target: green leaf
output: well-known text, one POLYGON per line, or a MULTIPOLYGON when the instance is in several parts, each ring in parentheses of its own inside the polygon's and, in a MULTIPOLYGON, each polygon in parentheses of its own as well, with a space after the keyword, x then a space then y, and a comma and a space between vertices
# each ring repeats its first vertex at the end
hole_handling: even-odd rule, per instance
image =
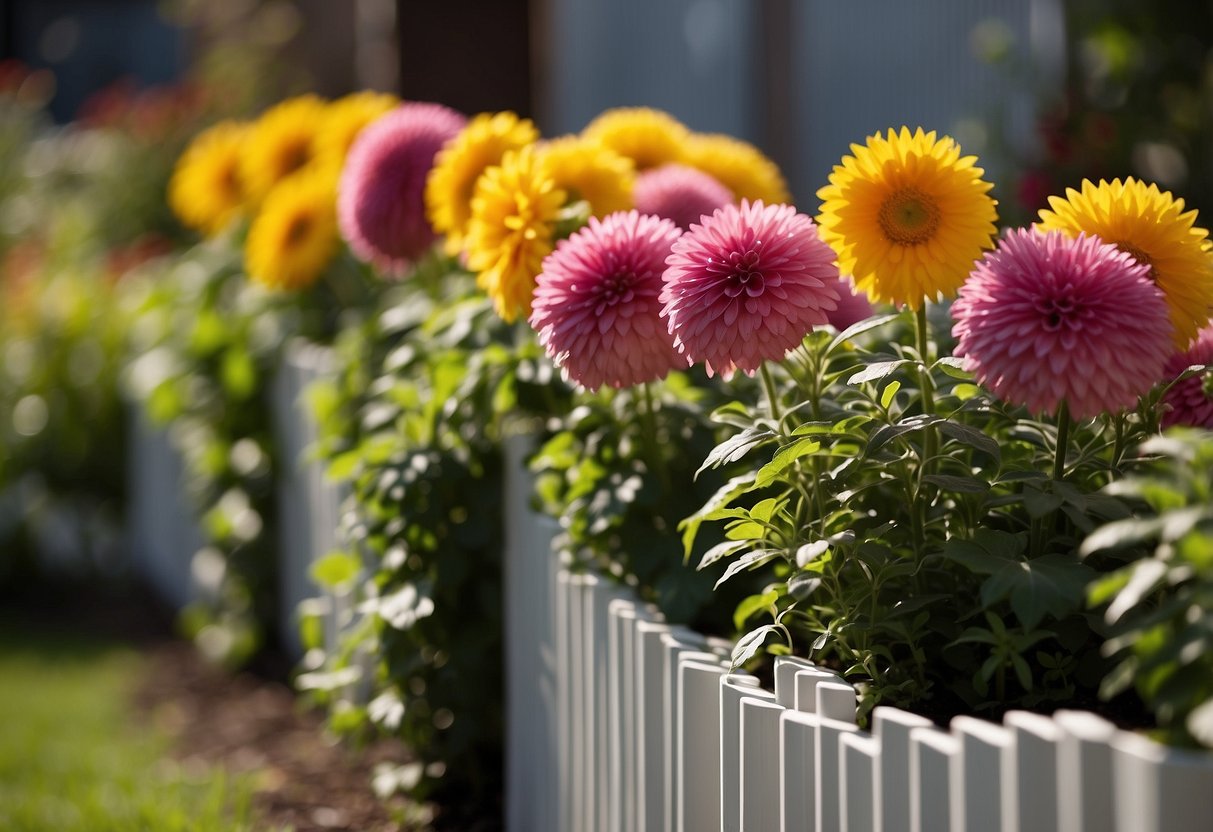
POLYGON ((713 588, 717 589, 728 580, 740 572, 755 568, 783 555, 781 550, 765 549, 759 549, 747 553, 731 563, 724 573, 717 581, 713 588))
POLYGON ((750 472, 733 478, 720 487, 698 511, 681 521, 678 527, 682 534, 685 557, 689 557, 700 527, 709 516, 726 507, 735 499, 753 488, 755 473, 750 472))
POLYGON ((257 379, 257 372, 252 358, 246 349, 235 347, 231 347, 224 353, 220 370, 222 382, 228 393, 236 400, 243 400, 248 398, 255 392, 257 379))
POLYGON ((953 356, 946 356, 941 358, 933 365, 932 369, 938 368, 946 375, 958 380, 967 382, 972 380, 972 374, 963 369, 963 363, 961 359, 953 356))
POLYGON ((1130 572, 1129 578, 1117 594, 1105 613, 1107 623, 1114 624, 1126 613, 1136 606, 1148 595, 1165 582, 1169 568, 1163 561, 1152 558, 1146 558, 1132 564, 1124 570, 1130 572))
POLYGON ((901 382, 894 380, 887 385, 882 392, 879 400, 881 408, 888 410, 894 398, 901 387, 901 382))
POLYGON ((944 490, 962 493, 979 494, 987 492, 991 488, 989 484, 973 477, 938 474, 930 474, 923 477, 924 481, 934 484, 944 490))
POLYGON ((836 335, 827 347, 827 355, 833 353, 837 348, 860 335, 885 325, 902 317, 897 313, 873 317, 856 323, 836 335))
POLYGON ((1029 516, 1033 519, 1040 519, 1057 510, 1064 502, 1062 497, 1056 494, 1048 493, 1032 487, 1024 487, 1022 494, 1022 499, 1029 516))
POLYGON ((755 656, 768 636, 774 632, 783 631, 780 625, 768 624, 751 631, 739 639, 732 652, 732 664, 733 668, 741 666, 755 656))
POLYGON ((1130 518, 1111 522, 1099 528, 1082 542, 1079 549, 1079 555, 1084 557, 1100 550, 1135 546, 1155 539, 1163 529, 1164 519, 1160 517, 1150 518, 1130 518))
POLYGON ((988 605, 1009 596, 1012 610, 1025 629, 1033 629, 1047 614, 1059 619, 1077 610, 1082 601, 1088 584, 1094 573, 1072 555, 1053 553, 1029 560, 1008 563, 989 577, 982 586, 981 595, 983 604, 988 605))
POLYGON ((733 555, 745 549, 751 545, 750 540, 730 540, 718 544, 710 548, 703 556, 697 568, 701 570, 722 559, 733 555))
POLYGON ((968 425, 949 420, 938 423, 940 432, 962 443, 975 448, 992 457, 996 465, 1001 464, 1001 453, 998 443, 991 437, 979 430, 968 425))
POLYGON ((893 360, 877 362, 868 365, 863 369, 855 373, 847 379, 847 384, 854 385, 866 382, 873 382, 882 380, 902 366, 912 363, 906 359, 893 360))
POLYGON ((769 521, 777 509, 778 501, 776 498, 767 498, 755 504, 749 511, 749 516, 754 519, 764 523, 769 521))
POLYGON ((761 488, 770 484, 791 465, 797 460, 817 452, 821 446, 819 442, 810 438, 802 438, 781 447, 775 454, 772 460, 764 465, 758 472, 755 481, 755 487, 761 488))
POLYGON ((820 587, 823 580, 818 576, 810 572, 797 572, 789 581, 787 585, 788 594, 797 600, 805 599, 820 587))
POLYGON ((779 594, 775 589, 764 593, 749 596, 741 601, 735 610, 733 617, 734 628, 739 631, 743 628, 746 621, 757 612, 770 608, 778 600, 779 594))
POLYGON ((317 585, 332 590, 339 589, 355 579, 361 568, 361 560, 350 552, 332 551, 314 562, 309 569, 310 576, 317 585))
POLYGON ((928 426, 943 422, 943 418, 932 414, 909 416, 891 425, 884 425, 874 431, 868 439, 866 450, 869 454, 877 450, 898 436, 921 430, 928 426))
POLYGON ((696 477, 706 469, 716 467, 739 460, 752 449, 777 436, 771 430, 750 427, 721 443, 714 448, 696 472, 696 477))
POLYGON ((830 546, 828 541, 823 539, 798 547, 796 554, 796 562, 798 567, 803 568, 814 561, 820 558, 830 551, 830 546))

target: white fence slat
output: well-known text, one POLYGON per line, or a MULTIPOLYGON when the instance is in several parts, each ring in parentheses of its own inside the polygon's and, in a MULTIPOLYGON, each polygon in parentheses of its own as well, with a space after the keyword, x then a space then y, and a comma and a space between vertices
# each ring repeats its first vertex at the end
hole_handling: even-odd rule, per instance
POLYGON ((680 657, 678 662, 679 680, 678 688, 681 699, 678 717, 679 766, 676 778, 676 798, 678 805, 678 832, 709 832, 719 828, 721 820, 721 799, 718 789, 712 786, 720 781, 720 721, 721 677, 727 673, 723 665, 680 657))
POLYGON ((955 737, 932 727, 911 728, 910 737, 911 761, 911 832, 945 832, 961 829, 951 825, 952 770, 960 755, 960 741, 955 737))
POLYGON ((797 673, 801 671, 816 670, 816 666, 810 661, 802 658, 790 656, 780 656, 775 658, 774 672, 776 701, 784 708, 792 709, 796 707, 796 689, 795 678, 797 673))
POLYGON ((881 832, 910 832, 910 733, 912 729, 932 726, 931 720, 899 709, 883 706, 874 708, 872 715, 873 734, 880 742, 879 769, 878 777, 880 801, 878 819, 881 832))
POLYGON ((592 779, 589 790, 592 798, 591 823, 588 829, 603 830, 608 829, 610 802, 610 736, 613 728, 610 711, 610 683, 614 672, 609 658, 610 603, 623 595, 617 585, 600 580, 592 589, 587 651, 592 660, 587 669, 587 686, 591 693, 593 730, 590 747, 592 779))
POLYGON ((816 687, 816 713, 823 718, 855 724, 856 718, 857 693, 853 687, 841 681, 820 681, 816 687))
POLYGON ((780 716, 786 709, 772 699, 747 696, 741 699, 740 751, 741 755, 740 788, 740 829, 744 832, 773 832, 780 827, 780 781, 779 776, 780 716))
POLYGON ((955 790, 953 796, 953 806, 965 830, 998 830, 1001 826, 1004 775, 1003 763, 1012 746, 1012 734, 1003 727, 987 721, 960 715, 951 721, 952 732, 960 740, 961 752, 957 769, 960 774, 960 788, 955 790))
POLYGON ((570 768, 573 782, 572 799, 572 821, 569 828, 592 830, 593 826, 590 788, 592 780, 591 747, 593 740, 593 702, 588 680, 589 674, 587 667, 592 667, 591 655, 588 645, 590 624, 592 590, 598 579, 589 575, 574 575, 570 609, 570 646, 572 685, 572 758, 570 768))
POLYGON ((680 828, 681 808, 679 800, 679 778, 681 774, 681 737, 679 732, 684 706, 680 662, 682 658, 716 666, 721 665, 720 657, 706 651, 706 644, 703 637, 683 627, 672 627, 670 633, 662 637, 663 655, 663 710, 666 716, 663 726, 663 752, 662 765, 665 807, 663 830, 676 830, 680 828))
POLYGON ((505 441, 505 485, 504 552, 507 739, 506 744, 507 824, 510 829, 557 832, 555 796, 559 789, 556 715, 558 684, 552 659, 556 629, 552 621, 556 591, 553 579, 557 561, 552 548, 556 525, 547 518, 537 516, 530 506, 531 479, 524 462, 534 443, 529 436, 513 436, 505 441))
POLYGON ((665 707, 665 649, 662 640, 670 634, 670 627, 660 621, 637 620, 636 633, 637 667, 637 730, 636 801, 637 829, 641 832, 660 832, 664 829, 666 798, 664 761, 665 757, 664 734, 667 719, 665 707))
POLYGON ((1053 718, 1064 733, 1061 743, 1058 761, 1059 829, 1063 832, 1105 832, 1114 828, 1112 781, 1112 754, 1110 745, 1116 734, 1115 726, 1092 713, 1077 711, 1058 711, 1053 718))
MULTIPOLYGON (((842 679, 837 673, 819 668, 810 668, 796 671, 793 677, 794 693, 794 709, 807 713, 817 713, 817 704, 818 698, 817 689, 820 684, 827 683, 842 684, 842 679)), ((853 712, 849 720, 855 721, 853 712)))
POLYGON ((1063 733, 1054 721, 1047 717, 1024 711, 1010 711, 1002 721, 1013 736, 1011 752, 1004 761, 1004 774, 1006 781, 1003 796, 1003 832, 1056 832, 1058 824, 1057 775, 1058 749, 1063 733))
POLYGON ((840 785, 842 817, 841 827, 848 832, 876 832, 880 809, 881 790, 879 784, 880 771, 877 764, 881 751, 879 739, 865 733, 847 733, 840 737, 841 762, 840 769, 840 785))
POLYGON ((741 827, 741 765, 742 757, 741 734, 741 706, 744 698, 751 697, 773 702, 775 695, 762 689, 757 678, 745 673, 731 673, 721 678, 721 689, 719 719, 720 729, 720 766, 716 779, 720 787, 721 821, 720 826, 721 832, 738 832, 741 827))
POLYGON ((780 716, 780 737, 779 750, 780 832, 803 832, 816 829, 816 767, 815 756, 820 719, 814 714, 798 710, 785 710, 780 716))
POLYGON ((1172 832, 1213 828, 1213 760, 1209 755, 1164 747, 1145 738, 1120 731, 1113 745, 1114 763, 1114 786, 1117 832, 1172 832))
POLYGON ((559 785, 556 801, 557 827, 553 832, 574 828, 573 795, 575 789, 574 764, 575 707, 573 697, 575 675, 573 671, 573 644, 578 643, 573 633, 575 616, 572 598, 576 591, 572 576, 566 570, 559 570, 556 576, 556 592, 554 626, 557 697, 556 701, 558 781, 559 785))
MULTIPOLYGON (((821 713, 816 714, 820 721, 816 737, 815 759, 816 779, 816 793, 815 798, 816 824, 818 832, 846 832, 842 826, 841 763, 840 739, 843 734, 859 732, 854 723, 854 709, 852 706, 851 721, 842 721, 821 713)), ((818 708, 823 704, 821 688, 835 683, 826 682, 818 686, 818 708)), ((827 693, 826 704, 835 704, 827 693)))
POLYGON ((610 727, 607 735, 608 770, 607 831, 622 832, 625 826, 624 816, 626 809, 624 773, 630 727, 627 721, 626 706, 627 691, 633 687, 633 666, 629 662, 625 645, 626 633, 630 628, 635 608, 632 600, 617 598, 608 604, 609 621, 608 642, 609 671, 604 678, 609 694, 608 702, 610 727))

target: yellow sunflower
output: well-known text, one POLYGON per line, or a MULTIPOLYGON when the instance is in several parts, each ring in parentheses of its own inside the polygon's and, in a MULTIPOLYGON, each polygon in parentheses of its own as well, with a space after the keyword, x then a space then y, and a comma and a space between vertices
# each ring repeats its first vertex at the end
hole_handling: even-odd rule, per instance
POLYGON ((193 139, 176 163, 168 188, 168 201, 173 212, 183 224, 211 237, 222 231, 243 208, 245 197, 240 174, 240 159, 247 132, 247 126, 231 121, 223 121, 201 132, 193 139))
POLYGON ((668 113, 650 108, 618 108, 605 111, 588 124, 582 134, 585 138, 602 143, 616 152, 633 160, 637 170, 641 171, 669 163, 686 161, 688 140, 691 134, 687 128, 668 113))
POLYGON ((542 260, 554 248, 553 235, 557 216, 565 200, 565 192, 543 173, 531 146, 508 152, 500 165, 491 167, 478 179, 471 204, 472 213, 467 232, 468 267, 478 273, 478 284, 490 296, 499 315, 508 322, 529 314, 536 277, 541 271, 542 260))
POLYGON ((1184 201, 1133 178, 1095 183, 1084 179, 1081 192, 1068 188, 1065 198, 1054 196, 1049 199, 1052 210, 1041 209, 1039 227, 1045 231, 1060 230, 1074 236, 1081 232, 1092 234, 1130 254, 1141 263, 1150 267, 1151 276, 1164 294, 1169 308, 1177 348, 1184 350, 1209 319, 1213 304, 1213 263, 1207 251, 1208 231, 1195 225, 1197 210, 1184 212, 1184 201))
POLYGON ((590 214, 599 217, 633 207, 632 190, 635 179, 635 170, 631 160, 598 143, 575 137, 565 137, 540 144, 538 148, 538 158, 543 174, 552 179, 558 187, 566 191, 569 201, 585 200, 590 206, 590 214))
POLYGON ((534 143, 540 135, 530 119, 521 119, 511 111, 494 114, 480 114, 474 117, 463 130, 438 153, 426 183, 425 196, 427 215, 435 231, 446 236, 446 250, 453 254, 461 250, 471 213, 470 203, 479 177, 486 169, 500 164, 506 153, 534 143))
POLYGON ((722 134, 697 134, 691 136, 687 148, 689 164, 713 177, 731 190, 736 199, 760 200, 768 204, 784 204, 792 202, 788 186, 778 166, 757 148, 747 142, 722 134))
POLYGON ((325 120, 317 132, 315 143, 317 159, 327 164, 334 164, 339 168, 359 133, 368 125, 401 104, 395 95, 371 91, 362 91, 345 96, 329 105, 325 120))
POLYGON ((272 289, 289 291, 307 288, 315 282, 332 259, 339 247, 332 179, 322 167, 299 172, 285 179, 269 193, 253 221, 246 241, 245 256, 246 269, 253 280, 272 289))
POLYGON ((852 156, 845 156, 817 195, 823 202, 818 220, 822 238, 836 250, 841 273, 852 273, 856 285, 874 299, 919 309, 925 300, 955 294, 984 250, 991 246, 996 230, 996 202, 988 193, 993 185, 981 179, 983 173, 974 156, 963 157, 955 140, 905 128, 868 138, 865 145, 851 144, 852 156))
POLYGON ((325 102, 313 95, 305 95, 287 100, 267 110, 253 123, 242 160, 242 174, 246 189, 254 204, 259 204, 280 181, 307 165, 315 158, 317 132, 325 120, 327 106, 325 102))

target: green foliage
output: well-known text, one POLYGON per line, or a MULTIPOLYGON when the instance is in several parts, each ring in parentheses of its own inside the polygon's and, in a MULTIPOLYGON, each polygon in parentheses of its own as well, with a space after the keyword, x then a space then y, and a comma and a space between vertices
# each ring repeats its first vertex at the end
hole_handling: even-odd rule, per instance
POLYGON ((1139 451, 1151 460, 1144 470, 1105 489, 1140 506, 1135 516, 1101 526, 1083 542, 1080 553, 1091 558, 1102 552, 1127 561, 1089 586, 1090 603, 1101 607, 1111 635, 1103 650, 1116 664, 1104 681, 1102 695, 1110 697, 1132 687, 1149 708, 1168 742, 1213 747, 1213 473, 1213 436, 1203 431, 1175 430, 1144 443, 1139 451))
POLYGON ((317 453, 328 462, 330 476, 351 486, 350 510, 356 519, 347 530, 348 553, 328 557, 319 568, 331 583, 343 583, 356 562, 363 573, 347 591, 360 614, 340 645, 328 655, 317 649, 301 683, 332 703, 330 725, 341 731, 377 730, 400 737, 421 758, 422 774, 410 789, 415 795, 444 803, 446 817, 486 817, 501 811, 503 721, 502 638, 502 438, 512 429, 534 430, 535 413, 561 413, 568 400, 531 336, 498 320, 487 300, 473 292, 471 278, 448 261, 432 259, 407 281, 384 293, 380 313, 344 331, 334 346, 342 369, 335 379, 308 392, 322 431, 317 453))
POLYGON ((726 405, 715 416, 736 430, 706 455, 705 468, 743 465, 750 473, 736 476, 681 525, 688 555, 707 527, 722 527, 726 541, 707 549, 700 568, 727 562, 720 585, 756 569, 776 578, 736 607, 735 621, 753 628, 738 644, 733 663, 743 664, 761 653, 793 651, 839 670, 860 689, 863 713, 880 703, 909 707, 940 717, 976 710, 995 714, 1014 707, 1050 707, 1093 692, 1107 665, 1099 656, 1102 626, 1084 607, 1087 585, 1106 563, 1077 558, 1078 543, 1097 523, 1130 516, 1123 498, 1098 491, 1122 469, 1126 448, 1156 428, 1155 398, 1137 412, 1074 425, 1036 418, 990 399, 950 355, 938 359, 909 344, 926 317, 885 316, 864 322, 843 333, 814 332, 780 364, 764 368, 765 402, 726 405))

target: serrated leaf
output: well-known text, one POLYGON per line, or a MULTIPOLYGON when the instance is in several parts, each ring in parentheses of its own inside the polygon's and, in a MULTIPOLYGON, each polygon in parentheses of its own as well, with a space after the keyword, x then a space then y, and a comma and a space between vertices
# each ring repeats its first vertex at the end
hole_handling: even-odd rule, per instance
POLYGON ((873 382, 882 380, 902 366, 910 363, 906 358, 886 361, 876 362, 868 365, 863 369, 847 378, 847 384, 854 385, 866 382, 873 382))
POLYGON ((771 461, 767 463, 759 470, 755 480, 755 486, 760 488, 769 485, 781 474, 798 459, 814 453, 822 447, 818 441, 810 438, 801 438, 782 447, 778 450, 771 461))
POLYGON ((736 644, 732 653, 732 664, 734 668, 744 664, 755 656, 768 636, 773 632, 781 631, 781 626, 773 624, 769 624, 758 628, 744 635, 736 644))

